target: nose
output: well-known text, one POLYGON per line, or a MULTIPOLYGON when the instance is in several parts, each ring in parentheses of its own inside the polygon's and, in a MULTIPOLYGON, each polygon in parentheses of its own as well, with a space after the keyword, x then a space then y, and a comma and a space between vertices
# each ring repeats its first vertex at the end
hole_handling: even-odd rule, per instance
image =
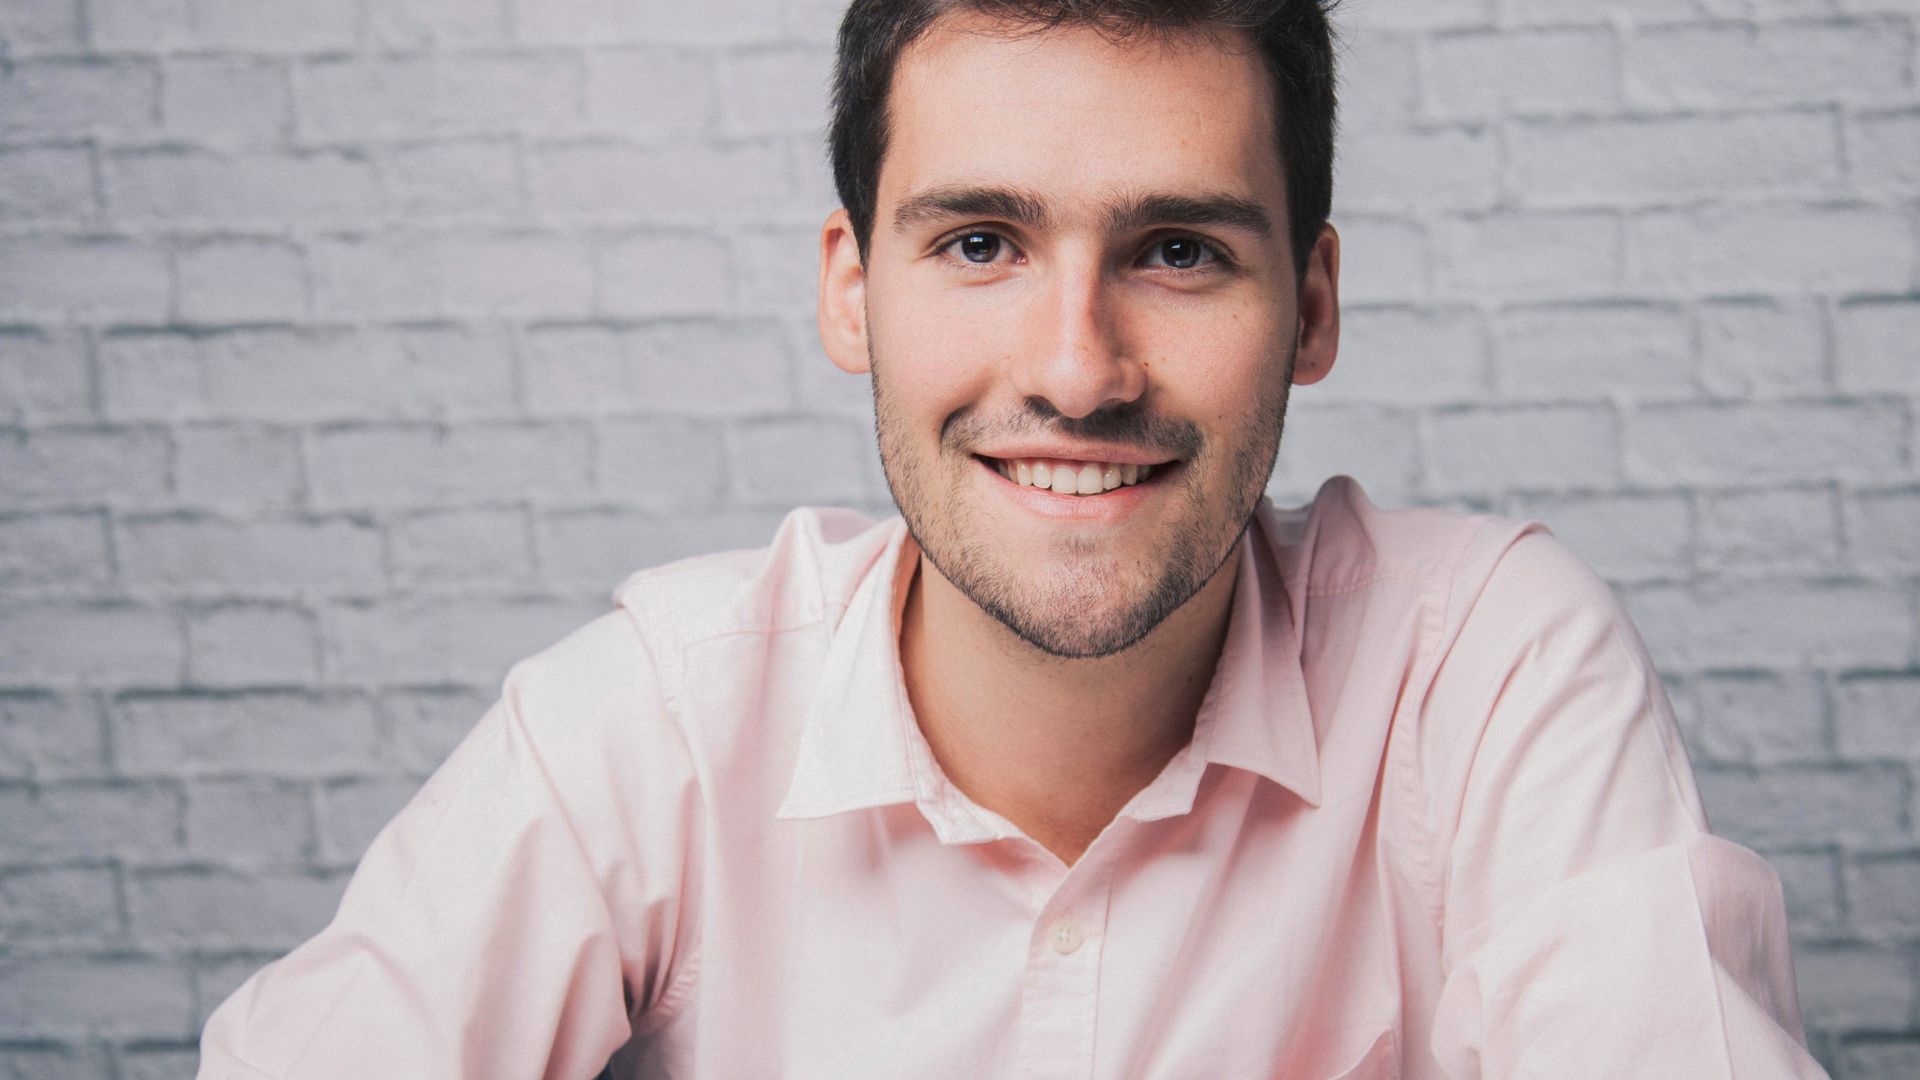
POLYGON ((1042 399, 1067 418, 1082 418, 1102 408, 1134 401, 1146 391, 1146 370, 1125 343, 1118 295, 1113 284, 1097 265, 1063 266, 1038 286, 1023 316, 1025 327, 1012 375, 1014 389, 1030 399, 1042 399))

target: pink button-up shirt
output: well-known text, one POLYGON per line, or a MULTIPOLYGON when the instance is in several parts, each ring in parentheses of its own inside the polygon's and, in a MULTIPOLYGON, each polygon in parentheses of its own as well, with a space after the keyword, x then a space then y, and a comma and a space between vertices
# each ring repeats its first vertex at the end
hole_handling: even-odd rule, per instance
POLYGON ((1381 512, 1341 478, 1298 512, 1262 505, 1241 554, 1226 643, 1191 740, 1070 867, 947 781, 912 717, 898 661, 897 618, 918 554, 899 520, 873 524, 846 512, 795 512, 767 550, 704 557, 633 575, 616 593, 618 608, 514 669, 496 706, 371 846, 328 928, 245 983, 211 1018, 203 1038, 202 1078, 592 1078, 610 1059, 615 1077, 1167 1080, 1450 1078, 1766 1078, 1823 1076, 1803 1047, 1778 878, 1760 857, 1709 834, 1668 703, 1639 639, 1607 588, 1540 527, 1432 510, 1381 512))

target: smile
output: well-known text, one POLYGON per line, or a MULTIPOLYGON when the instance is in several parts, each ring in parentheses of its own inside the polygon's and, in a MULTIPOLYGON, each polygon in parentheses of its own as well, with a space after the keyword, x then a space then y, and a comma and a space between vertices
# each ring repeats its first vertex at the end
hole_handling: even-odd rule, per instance
POLYGON ((1155 467, 1151 465, 1030 458, 1004 460, 982 457, 982 461, 1017 486, 1049 490, 1056 494, 1084 496, 1098 495, 1124 487, 1131 487, 1149 479, 1155 467))

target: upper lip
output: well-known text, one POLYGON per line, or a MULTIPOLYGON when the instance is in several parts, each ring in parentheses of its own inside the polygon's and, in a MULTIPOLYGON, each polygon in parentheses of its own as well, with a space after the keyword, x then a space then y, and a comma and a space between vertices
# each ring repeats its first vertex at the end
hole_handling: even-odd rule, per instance
POLYGON ((1122 465, 1160 465, 1177 459, 1144 448, 1086 443, 1022 443, 974 450, 977 455, 1003 461, 1030 459, 1064 460, 1122 465))

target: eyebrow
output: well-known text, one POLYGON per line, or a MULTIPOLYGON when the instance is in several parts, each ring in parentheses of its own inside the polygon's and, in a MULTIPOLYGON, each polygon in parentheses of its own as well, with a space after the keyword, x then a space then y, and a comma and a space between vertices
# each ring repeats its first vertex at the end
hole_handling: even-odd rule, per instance
MULTIPOLYGON (((1224 226, 1264 237, 1273 235, 1272 219, 1261 205, 1249 199, 1221 193, 1184 194, 1150 193, 1113 200, 1102 209, 1105 226, 1110 233, 1124 233, 1155 225, 1224 226)), ((1045 229, 1050 219, 1045 200, 1033 192, 1015 188, 984 186, 949 186, 933 188, 910 197, 894 210, 895 232, 903 232, 917 225, 963 217, 993 217, 1034 229, 1045 229)))

